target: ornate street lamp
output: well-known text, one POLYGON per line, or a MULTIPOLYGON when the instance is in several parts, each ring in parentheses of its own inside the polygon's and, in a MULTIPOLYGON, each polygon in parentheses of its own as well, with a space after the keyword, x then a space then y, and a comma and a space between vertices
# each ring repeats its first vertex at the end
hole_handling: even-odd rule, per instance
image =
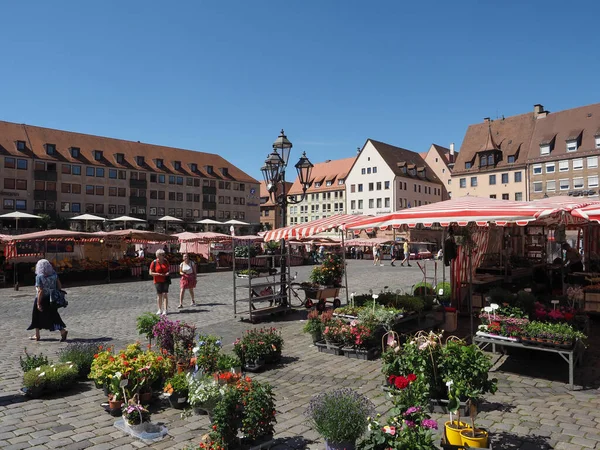
MULTIPOLYGON (((289 204, 297 204, 303 201, 306 197, 306 191, 310 185, 310 178, 313 165, 309 160, 304 152, 298 161, 295 166, 300 183, 302 187, 302 194, 298 195, 288 195, 286 192, 286 185, 285 174, 289 159, 291 150, 293 146, 282 129, 280 134, 273 144, 273 150, 268 156, 263 167, 261 169, 271 200, 281 208, 282 212, 282 216, 283 226, 287 226, 287 208, 289 204)), ((285 286, 286 282, 286 254, 285 244, 283 241, 281 247, 281 287, 285 286)), ((287 290, 285 290, 285 297, 282 302, 287 302, 287 290)))

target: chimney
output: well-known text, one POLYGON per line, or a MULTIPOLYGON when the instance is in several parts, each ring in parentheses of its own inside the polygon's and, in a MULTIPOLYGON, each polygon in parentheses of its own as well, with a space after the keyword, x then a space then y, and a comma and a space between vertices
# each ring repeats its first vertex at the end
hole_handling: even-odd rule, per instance
POLYGON ((535 104, 534 107, 534 115, 536 116, 544 112, 544 108, 543 105, 539 104, 535 104))
POLYGON ((452 163, 454 162, 455 152, 454 143, 451 143, 450 146, 450 151, 449 162, 452 163))
POLYGON ((357 154, 360 154, 361 152, 361 148, 359 147, 357 147, 357 154))
POLYGON ((488 123, 490 122, 490 118, 489 117, 485 117, 487 118, 484 118, 484 123, 488 123))

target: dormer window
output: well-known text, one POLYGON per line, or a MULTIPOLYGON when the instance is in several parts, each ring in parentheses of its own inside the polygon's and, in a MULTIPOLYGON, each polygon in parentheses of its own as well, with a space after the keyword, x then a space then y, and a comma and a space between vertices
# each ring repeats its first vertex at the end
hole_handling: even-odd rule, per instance
POLYGON ((600 149, 600 135, 596 135, 595 138, 595 147, 596 149, 600 149))
POLYGON ((416 176, 416 170, 415 168, 411 168, 409 172, 411 176, 416 176))
POLYGON ((143 166, 145 164, 145 160, 144 156, 136 156, 136 162, 138 166, 143 166))
POLYGON ((339 179, 338 181, 338 185, 344 185, 345 181, 344 179, 339 179))
POLYGON ((229 175, 228 168, 225 167, 220 169, 221 173, 223 176, 227 176, 229 175))
POLYGON ((326 184, 326 186, 332 186, 332 181, 327 181, 326 184))
POLYGON ((471 169, 472 167, 472 162, 468 161, 469 162, 465 162, 465 169, 471 169))
POLYGON ((74 158, 79 158, 80 156, 80 148, 76 147, 71 147, 70 150, 71 156, 74 158))
POLYGON ((115 156, 116 162, 119 164, 123 164, 124 162, 124 154, 122 153, 116 153, 115 156))
POLYGON ((47 155, 55 155, 56 153, 56 145, 47 143, 46 146, 46 151, 47 155))
POLYGON ((571 139, 573 140, 567 140, 566 143, 566 151, 569 152, 573 152, 577 151, 578 147, 578 141, 575 139, 571 139))
POLYGON ((484 167, 487 166, 487 156, 481 156, 480 159, 480 167, 484 167))
POLYGON ((508 155, 507 162, 510 163, 514 163, 515 161, 515 157, 514 155, 510 155, 509 157, 508 155))
POLYGON ((322 183, 320 182, 315 182, 314 187, 317 188, 321 187, 322 183))
POLYGON ((181 170, 181 162, 179 161, 174 161, 173 164, 174 169, 177 170, 181 170))
POLYGON ((495 166, 494 155, 488 155, 488 166, 494 166, 494 164, 495 166))
POLYGON ((205 166, 205 167, 207 174, 211 174, 212 175, 214 173, 213 168, 213 166, 205 166))
POLYGON ((94 150, 93 153, 94 160, 99 161, 101 161, 103 156, 103 152, 98 150, 94 150))
POLYGON ((195 173, 196 172, 198 171, 198 168, 196 163, 192 163, 191 165, 190 163, 190 170, 195 173))
POLYGON ((546 144, 540 144, 540 155, 549 155, 550 153, 550 144, 548 143, 546 144))
POLYGON ((25 141, 20 141, 20 140, 16 142, 17 150, 20 151, 24 151, 26 149, 26 145, 25 141))
POLYGON ((160 169, 163 168, 163 160, 161 159, 155 159, 155 161, 156 167, 160 169))
POLYGON ((402 167, 402 172, 403 174, 407 174, 407 167, 405 166, 402 167))

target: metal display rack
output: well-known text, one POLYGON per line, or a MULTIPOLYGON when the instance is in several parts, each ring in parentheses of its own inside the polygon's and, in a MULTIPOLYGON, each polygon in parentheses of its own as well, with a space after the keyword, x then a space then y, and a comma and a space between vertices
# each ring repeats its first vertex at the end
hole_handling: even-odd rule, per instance
POLYGON ((234 316, 246 319, 253 323, 263 316, 268 315, 287 312, 290 308, 290 294, 289 290, 290 274, 290 253, 284 244, 281 254, 250 256, 250 249, 248 253, 246 267, 249 273, 247 277, 238 275, 236 267, 237 260, 242 258, 235 258, 235 245, 233 249, 233 284, 234 316), (267 267, 257 264, 261 260, 267 260, 267 267), (258 275, 252 275, 252 271, 256 271, 258 275), (285 277, 280 276, 284 273, 285 277))

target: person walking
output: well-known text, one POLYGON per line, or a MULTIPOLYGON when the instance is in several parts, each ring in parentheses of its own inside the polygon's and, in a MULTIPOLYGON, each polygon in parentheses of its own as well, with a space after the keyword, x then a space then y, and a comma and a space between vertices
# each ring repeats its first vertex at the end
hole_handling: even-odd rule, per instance
POLYGON ((31 323, 27 330, 35 329, 35 334, 28 339, 40 341, 40 329, 51 331, 60 331, 61 335, 61 342, 66 341, 68 333, 65 323, 62 320, 56 307, 50 303, 50 297, 53 291, 62 288, 60 281, 55 271, 50 262, 46 259, 42 259, 37 262, 35 269, 36 277, 35 283, 37 294, 34 300, 31 323))
POLYGON ((377 245, 373 246, 373 265, 377 265, 381 266, 384 264, 382 264, 380 259, 381 257, 381 248, 379 244, 375 244, 377 245))
POLYGON ((191 301, 190 306, 195 306, 194 292, 197 282, 197 272, 195 263, 189 259, 188 253, 183 254, 183 260, 179 268, 179 272, 181 276, 180 281, 180 295, 178 308, 183 308, 183 300, 185 295, 185 291, 189 290, 191 297, 191 301))
POLYGON ((391 266, 395 266, 394 262, 396 261, 397 253, 396 245, 394 244, 392 244, 390 248, 391 264, 391 266))
POLYGON ((165 251, 161 249, 156 251, 156 259, 151 264, 149 268, 149 275, 153 277, 154 281, 154 285, 157 293, 157 300, 158 310, 156 314, 161 315, 167 315, 168 311, 168 291, 170 282, 169 271, 169 264, 165 257, 165 251))
POLYGON ((403 243, 404 258, 401 263, 401 266, 404 266, 405 261, 406 262, 408 267, 411 267, 410 260, 410 253, 409 244, 407 240, 403 243))

